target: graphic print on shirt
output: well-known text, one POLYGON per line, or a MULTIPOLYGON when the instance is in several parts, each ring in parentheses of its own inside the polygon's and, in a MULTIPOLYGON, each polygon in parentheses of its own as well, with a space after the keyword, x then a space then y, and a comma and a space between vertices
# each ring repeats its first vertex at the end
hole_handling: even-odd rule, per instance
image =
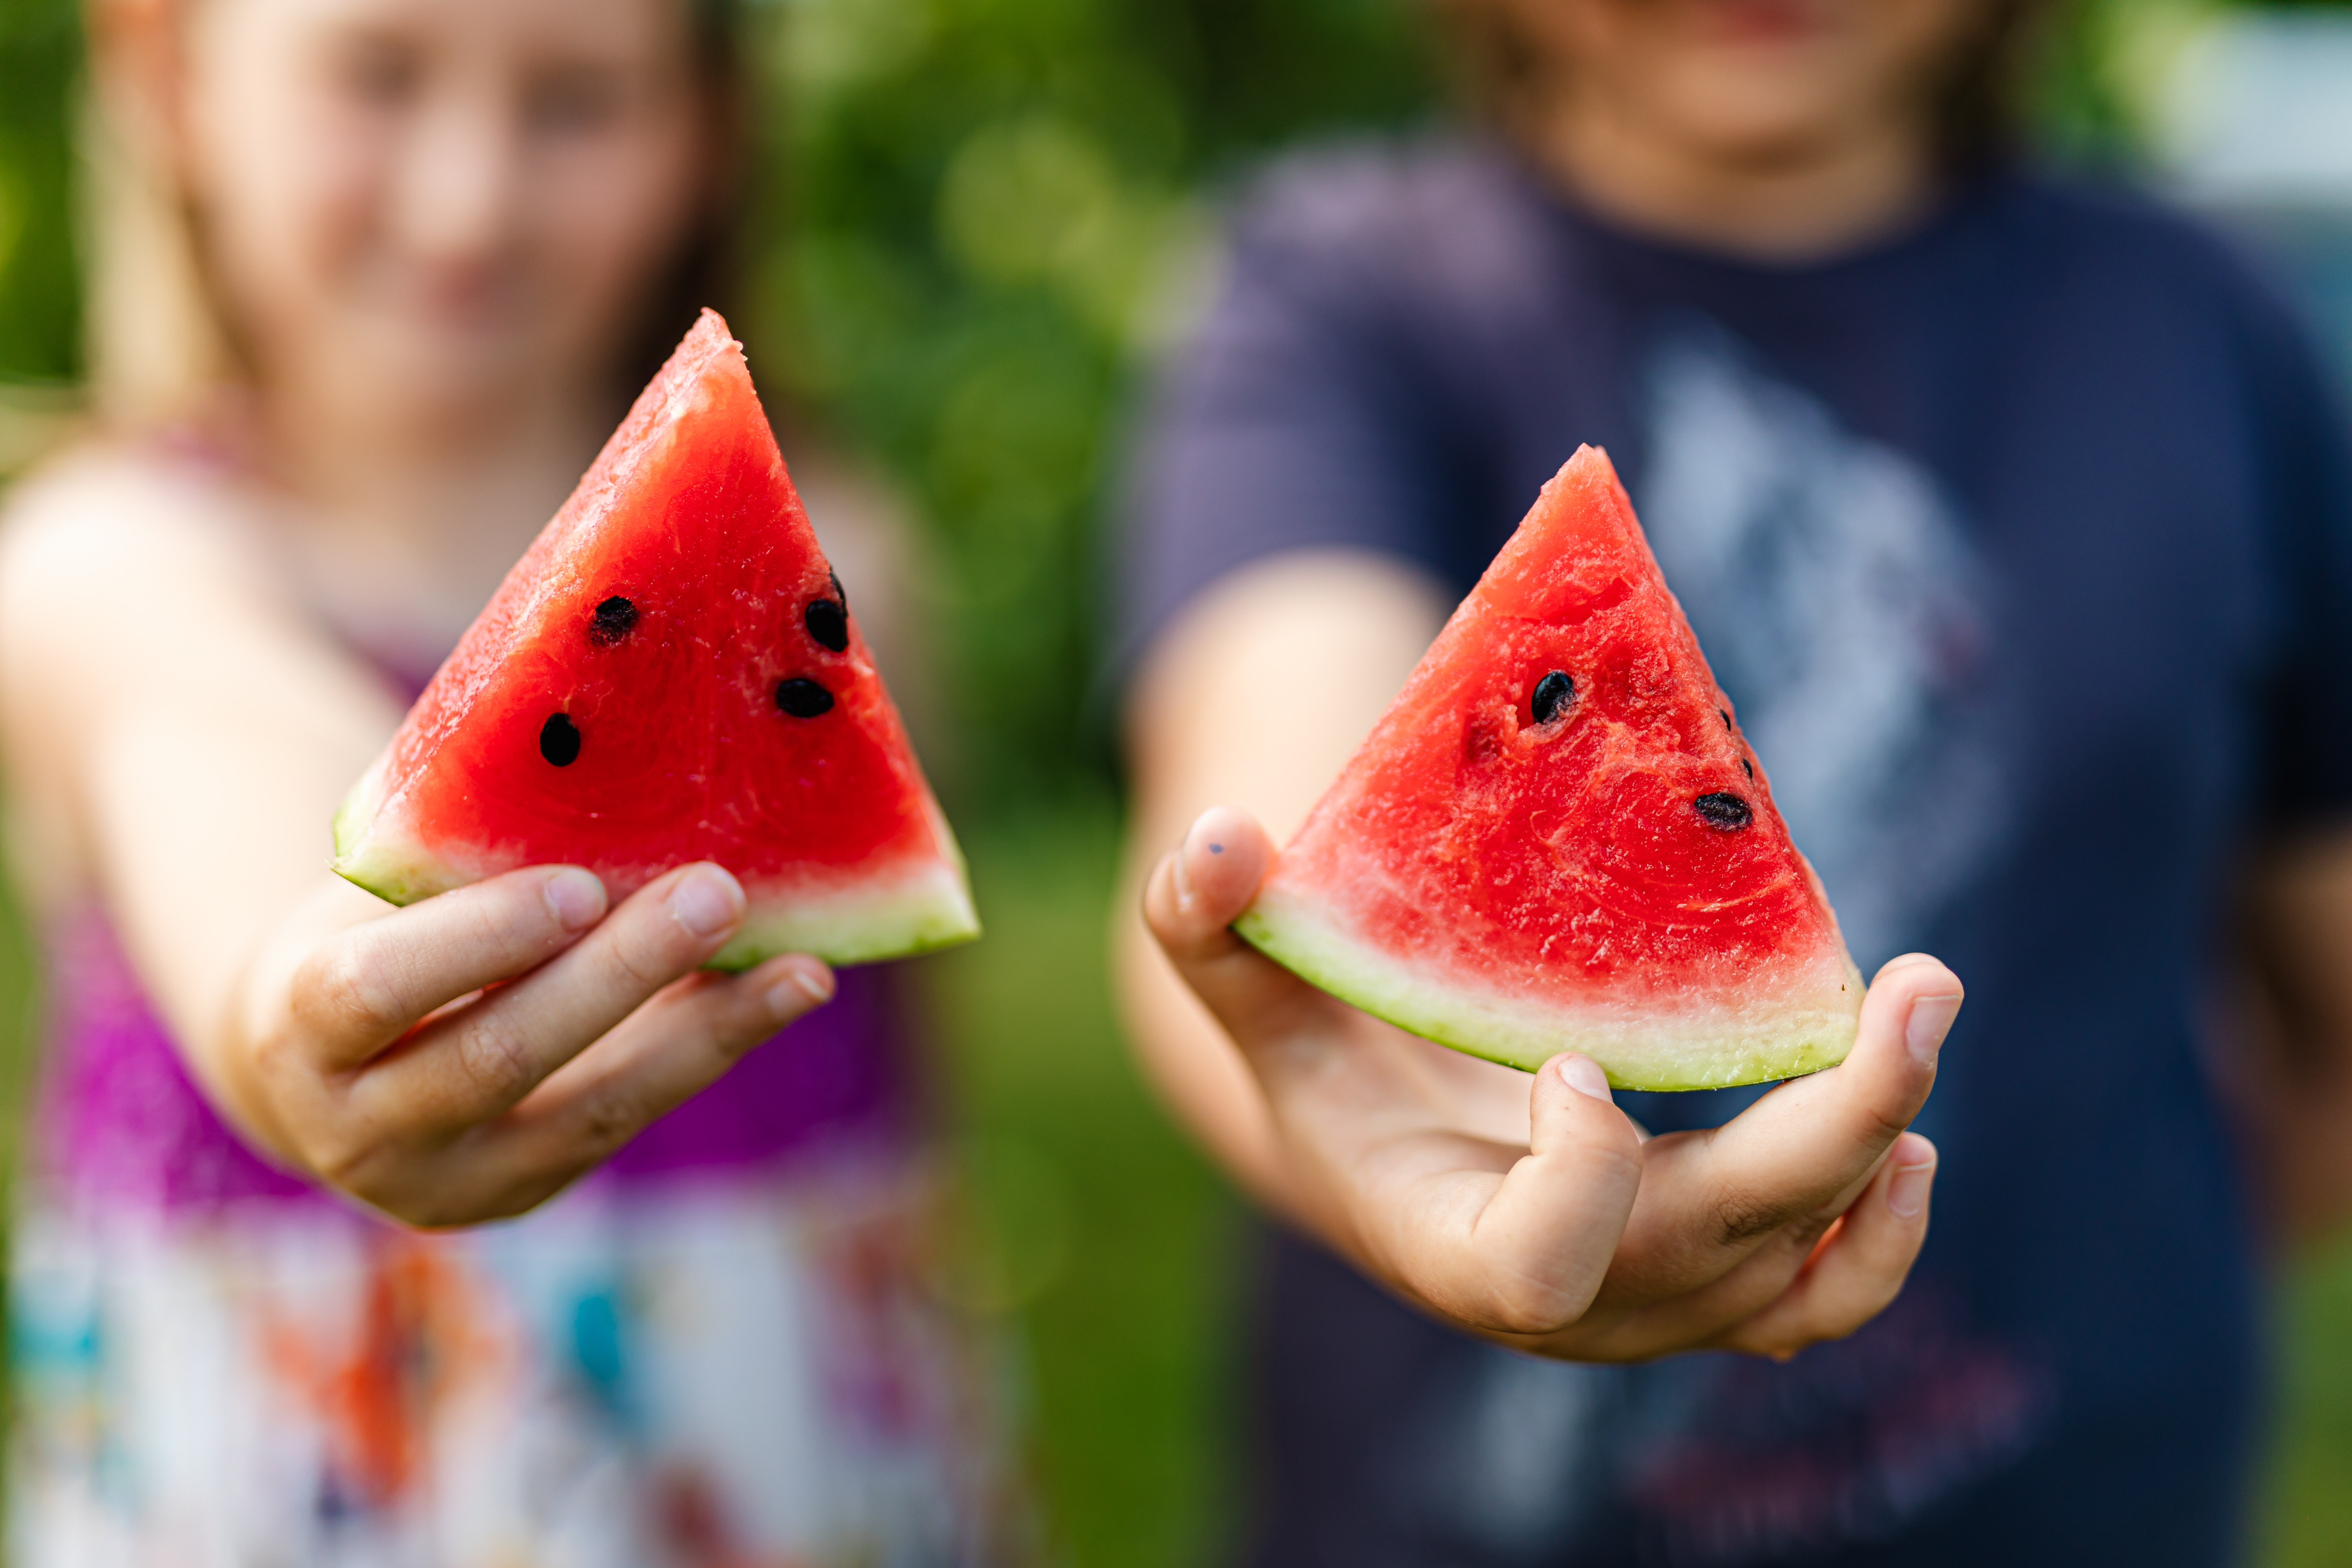
POLYGON ((1923 941, 1931 920, 1976 872, 2007 821, 2010 805, 1987 708, 1971 700, 1990 641, 1982 568, 1950 502, 1933 476, 1904 453, 1850 433, 1818 399, 1759 370, 1720 328, 1691 322, 1665 335, 1643 364, 1648 444, 1639 505, 1656 555, 1770 778, 1775 801, 1822 879, 1863 973, 1923 941))
POLYGON ((1402 1513, 1434 1529, 1411 1561, 1472 1562, 1487 1568, 1538 1568, 1564 1561, 1636 1562, 1665 1568, 1747 1568, 1896 1536, 1915 1520, 2014 1463, 2040 1437, 2053 1405, 2049 1386, 2033 1363, 1970 1332, 1953 1300, 1916 1281, 1884 1313, 1849 1340, 1814 1347, 1787 1365, 1728 1355, 1685 1356, 1627 1367, 1550 1363, 1483 1346, 1468 1375, 1442 1384, 1435 1405, 1414 1414, 1412 1440, 1388 1481, 1413 1501, 1402 1513))
MULTIPOLYGON (((1906 455, 1850 432, 1819 399, 1765 373, 1720 327, 1687 321, 1662 336, 1640 363, 1647 447, 1636 496, 1652 544, 1759 758, 1795 838, 1817 868, 1864 973, 1926 938, 1935 916, 1974 876, 2009 821, 2009 799, 1979 679, 1989 636, 1983 573, 1954 508, 1931 475, 1906 455)), ((1847 1341, 1816 1347, 1788 1366, 1706 1355, 1628 1367, 1555 1365, 1494 1351, 1424 1418, 1416 1466, 1447 1551, 1483 1563, 1534 1565, 1570 1550, 1691 1568, 1738 1568, 1882 1539, 2018 1460, 2042 1432, 2053 1394, 2038 1363, 1974 1331, 1958 1300, 1916 1279, 1890 1310, 1847 1341)))

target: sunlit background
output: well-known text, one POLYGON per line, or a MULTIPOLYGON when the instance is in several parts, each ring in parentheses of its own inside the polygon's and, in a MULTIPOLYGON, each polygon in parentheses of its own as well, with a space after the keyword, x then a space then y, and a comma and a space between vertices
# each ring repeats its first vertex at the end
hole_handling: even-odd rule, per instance
MULTIPOLYGON (((739 324, 766 388, 801 425, 872 463, 929 534, 940 715, 931 760, 971 854, 991 935, 983 945, 932 962, 929 978, 947 1047, 943 1098, 980 1223, 953 1287, 1008 1327, 1055 1556, 1080 1568, 1145 1568, 1208 1559, 1239 1496, 1232 1355, 1246 1233, 1233 1200, 1152 1110, 1118 1047, 1100 958, 1118 825, 1100 555, 1131 389, 1213 275, 1217 192, 1262 151, 1304 138, 1410 124, 1443 111, 1412 0, 768 0, 754 14, 769 102, 739 324)), ((2191 0, 2096 0, 2063 13, 2035 79, 2035 125, 2049 156, 2168 184, 2270 250, 2352 372, 2352 6, 2235 7, 2191 0)), ((0 481, 73 431, 79 360, 72 149, 80 53, 76 0, 0 0, 0 481)), ((2286 1565, 2352 1560, 2352 1248, 2302 1266, 2284 1300, 2287 1333, 2265 1561, 2286 1565)), ((35 990, 11 920, 0 967, 5 1104, 21 1098, 35 990)))

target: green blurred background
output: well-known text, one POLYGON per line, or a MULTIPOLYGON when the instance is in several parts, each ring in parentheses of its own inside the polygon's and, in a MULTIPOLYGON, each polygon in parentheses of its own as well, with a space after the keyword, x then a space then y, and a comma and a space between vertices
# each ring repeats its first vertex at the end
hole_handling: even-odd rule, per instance
MULTIPOLYGON (((759 71, 769 88, 747 283, 736 317, 772 391, 885 474, 912 504, 936 555, 941 710, 957 716, 941 753, 943 788, 970 847, 990 940, 929 963, 956 1151, 979 1211, 966 1287, 1005 1326, 1027 1396, 1031 1452, 1055 1559, 1084 1568, 1150 1568, 1211 1559, 1240 1495, 1234 1343, 1244 1231, 1235 1202, 1151 1108, 1119 1047, 1101 960, 1119 825, 1109 723, 1100 698, 1102 537, 1131 387, 1212 275, 1216 192, 1265 150, 1307 137, 1412 122, 1443 112, 1424 25, 1412 0, 771 0, 752 11, 759 71)), ((81 58, 76 0, 0 0, 0 479, 71 430, 79 353, 71 133, 81 58)), ((2285 1291, 2281 1440, 2271 1484, 2265 1562, 2352 1563, 2352 1261, 2349 1248, 2302 1264, 2285 1291)), ((2061 12, 2033 79, 2035 124, 2053 156, 2128 165, 2143 141, 2153 82, 2170 44, 2216 6, 2202 0, 2095 0, 2061 12)), ((0 907, 0 1108, 21 1100, 36 997, 15 919, 0 907)))

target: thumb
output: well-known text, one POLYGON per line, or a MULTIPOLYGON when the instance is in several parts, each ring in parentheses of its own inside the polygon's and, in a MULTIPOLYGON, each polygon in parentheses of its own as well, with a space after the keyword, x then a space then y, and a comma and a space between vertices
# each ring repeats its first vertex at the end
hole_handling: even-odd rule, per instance
POLYGON ((1276 854, 1270 838, 1255 818, 1233 807, 1213 807, 1197 818, 1176 850, 1160 863, 1165 875, 1165 900, 1150 896, 1161 889, 1161 877, 1155 873, 1146 904, 1147 920, 1171 958, 1214 953, 1236 941, 1227 928, 1250 905, 1276 854))
POLYGON ((1148 926, 1178 973, 1246 1054, 1297 1033, 1311 1019, 1335 1005, 1329 997, 1254 949, 1231 931, 1231 923, 1249 906, 1275 857, 1271 840, 1255 818, 1232 807, 1213 807, 1198 817, 1177 849, 1160 861, 1147 884, 1143 909, 1148 926))

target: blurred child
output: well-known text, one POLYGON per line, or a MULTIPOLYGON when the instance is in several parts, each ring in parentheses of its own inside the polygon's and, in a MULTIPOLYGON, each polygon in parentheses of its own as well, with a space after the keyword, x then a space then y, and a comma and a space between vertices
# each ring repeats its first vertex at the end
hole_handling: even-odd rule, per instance
POLYGON ((1304 1564, 2218 1564, 2237 1560, 2254 1436, 2261 1336, 2250 1193, 2200 1059, 2221 961, 2222 895, 2251 846, 2257 930, 2304 1076, 2281 1076, 2267 1148, 2304 1215, 2341 1198, 2352 1059, 2352 700, 2336 674, 2352 632, 2352 459, 2341 410, 2289 313, 2219 243, 2140 200, 2022 171, 2003 141, 2005 76, 2030 6, 2020 0, 1454 0, 1453 16, 1493 133, 1327 150, 1287 161, 1239 208, 1220 295, 1172 373, 1138 477, 1129 559, 1144 644, 1129 710, 1152 947, 1137 921, 1125 964, 1137 1037, 1171 1103, 1290 1229, 1271 1245, 1256 1356, 1262 1488, 1249 1561, 1304 1564), (1410 1040, 1305 988, 1234 940, 1276 834, 1305 814, 1554 468, 1583 440, 1617 458, 1659 554, 1866 972, 1883 963, 1848 1064, 1759 1098, 1754 1092, 1620 1098, 1658 1137, 1630 1153, 1633 1130, 1596 1099, 1410 1040), (1894 1296, 1924 1228, 1932 1154, 1909 1121, 1968 980, 1970 1023, 1919 1126, 1942 1151, 1936 1232, 1894 1296), (1683 1250, 1661 1247, 1661 1211, 1687 1221, 1683 1250), (1767 1352, 1635 1363, 1672 1349, 1767 1352))
MULTIPOLYGON (((14 1267, 11 1561, 20 1564, 948 1564, 990 1559, 994 1456, 965 1346, 917 1278, 925 1220, 897 994, 886 977, 782 956, 737 977, 698 972, 742 917, 742 891, 719 867, 683 868, 614 907, 585 871, 538 867, 397 911, 325 875, 326 826, 345 790, 702 301, 746 143, 738 41, 718 0, 95 0, 95 77, 110 134, 93 217, 94 382, 107 434, 12 494, 0 556, 0 694, 17 866, 47 951, 50 1031, 14 1267), (360 1205, 424 1227, 527 1215, 470 1233, 421 1234, 360 1205)), ((811 495, 868 629, 887 645, 887 584, 858 576, 870 541, 836 529, 858 507, 811 495)))

